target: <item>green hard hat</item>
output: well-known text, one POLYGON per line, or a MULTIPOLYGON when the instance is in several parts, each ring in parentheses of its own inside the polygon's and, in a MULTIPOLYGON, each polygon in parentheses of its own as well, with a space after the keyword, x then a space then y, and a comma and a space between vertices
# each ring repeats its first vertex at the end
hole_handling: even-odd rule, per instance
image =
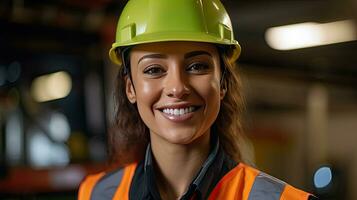
POLYGON ((229 17, 222 3, 218 0, 129 0, 123 10, 119 19, 116 31, 116 40, 109 52, 110 59, 115 63, 121 65, 122 59, 116 51, 120 51, 122 47, 146 43, 169 41, 186 41, 205 42, 230 46, 232 50, 229 55, 229 59, 232 63, 239 57, 241 49, 238 43, 234 38, 232 25, 229 17))

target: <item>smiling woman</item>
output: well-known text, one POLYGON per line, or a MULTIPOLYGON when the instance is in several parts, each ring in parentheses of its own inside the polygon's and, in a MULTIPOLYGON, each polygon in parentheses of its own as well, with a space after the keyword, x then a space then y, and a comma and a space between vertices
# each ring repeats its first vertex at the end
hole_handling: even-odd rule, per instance
MULTIPOLYGON (((189 144, 198 139, 208 141, 210 127, 217 117, 220 105, 220 100, 223 99, 225 91, 220 89, 220 79, 221 73, 218 52, 214 45, 206 43, 201 44, 192 42, 163 42, 159 43, 143 44, 133 48, 130 59, 132 79, 126 79, 126 93, 131 103, 136 103, 140 116, 149 129, 152 144, 156 143, 160 146, 175 144, 189 144), (164 55, 161 57, 146 57, 152 55, 164 55)), ((153 150, 157 145, 152 145, 153 150)))
POLYGON ((110 59, 120 66, 117 78, 116 97, 117 104, 116 117, 116 127, 109 133, 112 157, 123 166, 116 170, 88 176, 82 184, 79 193, 79 200, 90 199, 209 199, 248 200, 308 199, 310 195, 251 167, 249 144, 245 139, 240 122, 243 105, 240 80, 234 64, 240 53, 240 46, 233 36, 232 26, 228 15, 219 0, 157 0, 153 1, 139 0, 130 0, 124 9, 119 20, 116 40, 110 51, 110 59))

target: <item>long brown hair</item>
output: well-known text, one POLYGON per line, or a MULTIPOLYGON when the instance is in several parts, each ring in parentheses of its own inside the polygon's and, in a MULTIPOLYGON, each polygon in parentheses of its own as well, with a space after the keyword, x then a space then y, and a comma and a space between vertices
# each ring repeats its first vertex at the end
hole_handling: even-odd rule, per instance
MULTIPOLYGON (((220 110, 216 120, 211 127, 217 131, 220 143, 226 153, 234 160, 238 162, 244 162, 252 165, 251 157, 250 144, 243 133, 243 128, 241 123, 241 119, 244 108, 244 102, 242 94, 242 86, 237 67, 228 61, 229 50, 224 52, 220 51, 221 64, 221 68, 225 69, 224 78, 221 85, 227 90, 225 96, 221 102, 220 110)), ((131 104, 126 96, 125 81, 125 75, 124 70, 119 70, 116 82, 115 101, 115 123, 109 132, 109 152, 112 159, 120 165, 125 165, 133 162, 137 162, 143 158, 146 147, 149 141, 149 130, 142 120, 137 109, 136 104, 131 104)))

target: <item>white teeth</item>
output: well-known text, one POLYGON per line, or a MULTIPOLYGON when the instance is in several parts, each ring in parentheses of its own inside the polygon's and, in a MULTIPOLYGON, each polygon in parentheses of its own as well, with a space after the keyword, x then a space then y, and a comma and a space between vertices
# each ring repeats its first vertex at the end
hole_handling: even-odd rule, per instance
POLYGON ((181 108, 179 111, 180 116, 181 115, 185 113, 185 109, 181 108))
POLYGON ((179 115, 180 113, 179 114, 179 109, 174 109, 174 115, 179 115))
POLYGON ((167 114, 179 116, 177 115, 183 115, 194 111, 194 107, 193 106, 189 106, 191 107, 176 109, 171 109, 167 108, 163 109, 163 112, 167 114))

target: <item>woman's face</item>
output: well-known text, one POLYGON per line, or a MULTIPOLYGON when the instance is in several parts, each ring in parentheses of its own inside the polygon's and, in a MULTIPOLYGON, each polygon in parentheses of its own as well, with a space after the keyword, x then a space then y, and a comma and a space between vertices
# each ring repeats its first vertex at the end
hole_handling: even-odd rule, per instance
POLYGON ((193 42, 159 42, 137 45, 131 51, 130 58, 132 82, 127 78, 126 81, 126 91, 129 101, 137 103, 138 110, 143 121, 150 130, 151 138, 159 138, 170 143, 177 144, 187 144, 191 143, 202 136, 209 133, 210 128, 217 117, 220 107, 220 102, 224 95, 224 91, 221 90, 220 83, 221 74, 220 69, 219 54, 214 44, 193 42))

